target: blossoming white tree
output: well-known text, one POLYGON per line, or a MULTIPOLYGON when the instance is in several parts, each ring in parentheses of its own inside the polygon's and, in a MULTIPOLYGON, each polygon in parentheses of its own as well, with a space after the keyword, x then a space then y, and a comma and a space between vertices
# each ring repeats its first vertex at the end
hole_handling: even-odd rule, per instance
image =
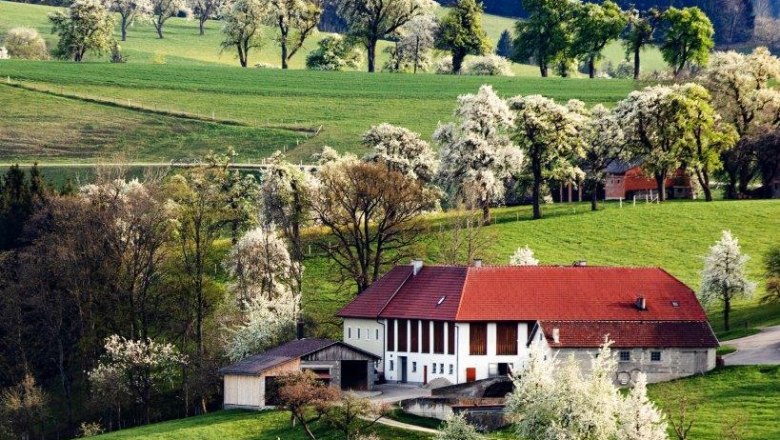
POLYGON ((281 49, 281 69, 288 69, 288 62, 302 47, 307 38, 316 31, 323 9, 322 0, 267 0, 268 12, 265 18, 265 23, 275 29, 276 34, 275 39, 281 49))
POLYGON ((573 357, 562 363, 552 356, 540 345, 533 345, 525 369, 514 378, 515 390, 508 396, 506 411, 519 438, 539 440, 557 440, 561 439, 580 440, 632 440, 642 438, 648 440, 664 440, 668 438, 665 433, 666 427, 663 416, 647 398, 644 379, 639 377, 629 395, 624 398, 613 383, 617 367, 617 360, 610 348, 611 342, 605 342, 597 354, 591 359, 590 374, 583 374, 580 364, 573 357), (645 434, 649 437, 640 437, 645 434))
POLYGON ((96 367, 88 373, 91 384, 100 387, 107 380, 119 380, 124 387, 142 407, 145 422, 150 423, 150 404, 154 393, 162 391, 168 386, 175 381, 182 365, 187 363, 187 358, 183 355, 171 344, 157 342, 151 339, 141 340, 126 339, 117 335, 113 335, 105 339, 105 354, 96 367))
POLYGON ((454 414, 447 418, 442 426, 435 436, 435 440, 481 440, 485 437, 478 433, 474 426, 468 423, 462 414, 454 414))
POLYGON ((744 269, 749 257, 742 254, 738 240, 728 231, 723 231, 721 239, 713 245, 705 259, 701 285, 699 292, 699 298, 706 305, 717 299, 723 303, 724 330, 730 330, 729 318, 732 300, 741 297, 749 297, 755 289, 755 284, 748 279, 744 269))
POLYGON ((120 15, 120 24, 121 40, 126 41, 127 28, 137 20, 148 19, 151 17, 153 10, 151 0, 108 0, 108 6, 110 11, 115 12, 120 15))
MULTIPOLYGON (((199 25, 199 35, 205 35, 205 25, 206 21, 218 13, 223 6, 227 4, 228 0, 188 0, 189 7, 193 14, 197 18, 199 25)), ((126 1, 128 0, 121 0, 126 1)))
POLYGON ((419 180, 429 183, 433 181, 438 168, 438 160, 429 144, 417 134, 405 128, 385 123, 370 127, 372 128, 363 135, 363 145, 373 150, 364 157, 366 161, 383 163, 390 169, 419 180))
POLYGON ((150 0, 152 9, 152 22, 160 39, 164 38, 163 35, 163 28, 165 23, 168 19, 176 16, 181 12, 188 14, 191 12, 188 7, 186 0, 150 0))
POLYGON ((455 111, 457 123, 439 125, 433 137, 440 146, 440 164, 438 179, 441 185, 455 205, 462 202, 469 208, 481 208, 484 222, 490 221, 490 204, 503 200, 505 179, 519 173, 523 164, 523 153, 510 142, 507 132, 513 121, 513 115, 505 101, 498 97, 490 85, 483 85, 476 94, 458 96, 458 105, 455 111))
POLYGON ((599 185, 605 182, 607 168, 612 162, 621 158, 625 149, 624 135, 619 122, 615 115, 602 105, 598 104, 591 109, 589 118, 583 129, 584 145, 583 169, 586 170, 586 183, 591 192, 591 209, 594 211, 598 209, 598 191, 599 185))
POLYGON ((394 72, 405 72, 410 71, 416 74, 418 70, 427 71, 432 65, 432 51, 434 46, 435 34, 438 28, 436 17, 432 14, 426 14, 415 17, 398 30, 399 38, 395 45, 384 49, 391 55, 382 70, 394 72))
POLYGON ((530 247, 527 246, 523 247, 518 247, 514 254, 509 258, 509 264, 515 266, 536 266, 539 264, 539 260, 534 257, 533 251, 530 247))
POLYGON ((530 173, 533 178, 533 219, 541 219, 541 190, 544 180, 553 176, 575 175, 582 173, 574 166, 575 159, 583 156, 581 131, 586 118, 580 113, 585 106, 579 101, 573 100, 566 106, 557 104, 554 100, 538 95, 517 96, 509 100, 509 106, 514 114, 514 122, 511 131, 511 138, 525 154, 530 173))
POLYGON ((226 354, 231 361, 237 361, 254 354, 260 353, 281 343, 288 341, 293 335, 299 307, 299 297, 294 295, 291 291, 285 291, 274 298, 256 297, 245 303, 241 323, 237 325, 226 329, 227 337, 225 347, 226 354))
POLYGON ((249 50, 261 46, 262 24, 268 11, 268 4, 262 0, 236 0, 225 9, 224 14, 222 31, 224 36, 221 46, 225 49, 235 47, 241 67, 248 67, 249 50))

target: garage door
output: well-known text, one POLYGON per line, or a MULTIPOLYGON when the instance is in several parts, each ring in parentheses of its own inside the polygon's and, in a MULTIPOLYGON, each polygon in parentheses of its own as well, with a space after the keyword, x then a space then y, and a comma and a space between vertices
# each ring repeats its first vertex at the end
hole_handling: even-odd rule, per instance
POLYGON ((278 378, 274 376, 265 376, 265 406, 276 406, 280 405, 278 395, 279 385, 278 378))
POLYGON ((345 360, 341 362, 341 388, 345 390, 368 390, 368 361, 349 361, 345 360))

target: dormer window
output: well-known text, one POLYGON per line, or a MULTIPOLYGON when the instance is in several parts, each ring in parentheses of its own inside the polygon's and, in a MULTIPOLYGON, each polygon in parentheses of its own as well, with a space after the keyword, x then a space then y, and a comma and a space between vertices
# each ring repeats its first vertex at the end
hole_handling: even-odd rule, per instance
POLYGON ((671 301, 671 303, 672 307, 677 308, 679 307, 679 302, 675 300, 671 301))
POLYGON ((437 304, 437 308, 439 306, 445 301, 446 297, 447 296, 443 296, 438 300, 437 304))

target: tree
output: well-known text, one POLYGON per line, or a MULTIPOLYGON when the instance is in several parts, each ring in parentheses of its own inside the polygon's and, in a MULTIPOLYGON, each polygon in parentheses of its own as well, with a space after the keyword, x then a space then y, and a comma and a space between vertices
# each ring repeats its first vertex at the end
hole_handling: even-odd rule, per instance
POLYGON ((168 19, 176 16, 183 11, 187 13, 191 12, 187 8, 186 0, 150 0, 152 7, 152 22, 160 39, 164 38, 163 35, 163 28, 165 23, 168 19))
POLYGON ((714 31, 712 23, 703 11, 696 7, 679 9, 671 7, 663 13, 662 18, 665 24, 664 36, 660 48, 663 58, 673 69, 676 77, 690 62, 702 66, 706 65, 709 57, 709 53, 714 45, 713 37, 714 31))
POLYGON ((721 239, 713 245, 705 259, 701 285, 699 292, 699 298, 705 305, 717 300, 723 303, 723 310, 724 328, 727 332, 730 328, 729 316, 733 299, 741 297, 749 297, 755 289, 755 284, 747 279, 745 272, 745 265, 749 258, 741 253, 740 247, 737 239, 733 237, 730 231, 723 231, 721 239))
POLYGON ((435 440, 481 440, 485 437, 478 433, 475 427, 467 422, 465 418, 462 414, 456 414, 454 413, 447 418, 442 426, 435 436, 435 440))
POLYGON ((10 29, 3 39, 3 44, 7 50, 10 57, 25 59, 42 60, 47 60, 49 56, 45 41, 39 34, 37 29, 22 27, 10 29))
POLYGON ((187 357, 180 354, 172 344, 159 343, 150 339, 144 340, 125 339, 117 335, 113 335, 105 339, 105 354, 96 367, 88 373, 91 383, 98 383, 120 378, 125 387, 142 406, 145 423, 150 423, 150 415, 151 403, 154 393, 158 393, 166 389, 180 373, 182 365, 187 363, 187 357))
POLYGON ((295 326, 300 306, 300 296, 295 295, 291 290, 279 292, 275 297, 256 296, 242 302, 242 310, 240 321, 235 325, 227 328, 227 338, 225 350, 227 357, 233 362, 237 362, 249 356, 260 353, 291 340, 295 335, 295 326))
POLYGON ((458 0, 455 6, 451 8, 441 22, 436 39, 436 47, 441 50, 449 51, 452 56, 452 72, 456 74, 460 73, 463 61, 467 55, 484 55, 491 50, 491 44, 482 26, 482 6, 474 0, 458 0))
POLYGON ((362 43, 367 48, 368 72, 375 72, 376 54, 376 49, 378 41, 391 35, 417 16, 426 14, 433 9, 434 3, 430 0, 342 0, 337 5, 337 13, 347 22, 349 35, 362 43))
POLYGON ((764 257, 764 265, 766 282, 765 287, 765 294, 761 299, 763 303, 775 303, 780 302, 780 245, 773 245, 764 257))
POLYGON ((501 34, 497 43, 495 52, 496 54, 505 58, 512 58, 514 51, 512 44, 512 36, 509 30, 505 29, 501 34))
POLYGON ((298 421, 309 438, 317 440, 311 429, 311 424, 321 419, 335 400, 340 397, 340 391, 317 380, 316 376, 309 370, 287 374, 279 377, 278 399, 281 406, 291 412, 294 421, 298 421))
POLYGON ((354 440, 359 433, 367 431, 390 412, 390 408, 389 404, 376 402, 350 394, 344 394, 339 401, 330 406, 324 415, 323 422, 337 431, 340 432, 345 440, 354 440))
POLYGON ((459 206, 454 214, 444 227, 443 225, 436 234, 437 252, 437 260, 443 264, 457 265, 462 264, 469 264, 494 243, 497 238, 496 232, 487 228, 478 211, 464 209, 459 206))
POLYGON ((662 414, 648 397, 647 392, 647 378, 645 373, 640 372, 631 390, 624 400, 624 409, 618 414, 619 425, 617 438, 621 440, 667 440, 667 425, 662 414))
POLYGON ((374 126, 363 135, 362 145, 372 150, 362 159, 365 161, 385 164, 388 169, 398 172, 408 177, 428 184, 432 183, 436 175, 438 167, 438 161, 432 148, 427 142, 420 138, 420 135, 405 128, 385 123, 374 126))
POLYGON ((511 130, 511 137, 515 144, 524 152, 533 181, 533 219, 541 219, 541 188, 544 180, 552 175, 566 173, 574 167, 572 159, 583 156, 581 134, 585 119, 575 109, 585 108, 580 102, 570 102, 568 107, 556 103, 551 99, 538 95, 513 97, 509 101, 509 106, 514 114, 514 123, 511 130))
POLYGON ((290 242, 290 255, 294 264, 292 275, 295 281, 294 291, 299 297, 302 293, 302 282, 304 253, 301 232, 302 228, 312 220, 312 206, 314 194, 314 180, 312 176, 302 171, 296 166, 288 162, 281 153, 276 152, 268 162, 269 166, 265 173, 261 189, 262 199, 262 218, 267 225, 273 224, 280 228, 290 242))
POLYGON ((358 293, 362 292, 379 277, 385 267, 408 257, 409 246, 419 239, 416 222, 418 216, 435 202, 437 195, 436 191, 418 181, 391 169, 381 163, 363 163, 351 157, 324 165, 318 175, 319 183, 313 206, 317 219, 337 243, 333 246, 329 239, 322 242, 321 246, 331 260, 339 269, 342 279, 354 281, 358 293))
POLYGON ((65 59, 72 58, 76 62, 81 62, 88 50, 99 53, 110 48, 115 20, 100 0, 76 0, 69 7, 66 12, 60 11, 50 14, 49 19, 53 26, 53 33, 59 34, 59 40, 54 53, 57 57, 65 59))
POLYGON ((687 116, 678 121, 685 132, 682 141, 684 145, 682 150, 683 160, 694 172, 707 201, 713 200, 710 184, 710 176, 721 168, 721 154, 734 146, 739 136, 731 124, 723 123, 710 104, 710 96, 705 88, 697 84, 689 83, 680 88, 679 92, 680 98, 677 102, 686 110, 687 116))
POLYGON ((199 27, 199 35, 205 35, 205 22, 214 16, 214 15, 219 13, 223 6, 227 5, 228 0, 188 0, 189 8, 198 21, 199 27))
POLYGON ((514 429, 518 437, 542 440, 566 439, 623 440, 666 440, 666 425, 663 420, 663 416, 647 397, 644 377, 638 377, 631 391, 624 398, 614 381, 617 370, 617 359, 610 349, 611 342, 605 342, 590 361, 590 374, 582 374, 581 363, 572 356, 562 363, 539 345, 533 346, 523 371, 514 378, 515 389, 507 398, 506 413, 509 419, 514 422, 514 429))
POLYGON ((780 48, 780 19, 776 18, 761 16, 757 16, 755 20, 754 39, 756 43, 765 46, 771 50, 776 51, 780 48))
POLYGON ((776 178, 780 178, 780 146, 780 127, 761 132, 747 139, 743 147, 754 155, 757 171, 760 176, 763 187, 763 196, 768 198, 772 196, 773 189, 772 184, 776 178))
POLYGON ((667 419, 677 440, 687 440, 689 436, 690 431, 695 424, 698 416, 699 407, 702 401, 701 396, 691 392, 691 390, 676 386, 674 387, 668 387, 664 397, 669 404, 667 408, 667 419))
POLYGON ((127 28, 137 20, 147 20, 152 16, 153 9, 151 0, 109 0, 108 5, 110 11, 115 12, 120 15, 120 23, 121 41, 126 41, 127 28))
POLYGON ((2 421, 7 418, 10 429, 15 436, 8 437, 27 440, 43 434, 43 425, 46 415, 49 398, 30 373, 26 373, 23 379, 16 385, 0 392, 0 433, 2 433, 2 421))
POLYGON ((602 4, 590 3, 585 3, 581 5, 575 15, 574 22, 575 36, 572 44, 574 53, 584 58, 588 66, 589 78, 595 78, 595 62, 601 58, 601 53, 605 46, 612 41, 617 39, 626 27, 628 19, 624 13, 616 3, 610 0, 605 0, 602 4))
POLYGON ((262 46, 262 23, 267 12, 267 5, 261 0, 236 0, 230 7, 229 12, 226 13, 223 19, 224 24, 222 30, 224 38, 221 44, 223 49, 234 47, 237 51, 237 54, 241 67, 247 67, 249 54, 250 49, 262 46))
POLYGON ((756 157, 749 143, 750 138, 760 134, 771 128, 780 126, 780 117, 771 109, 777 109, 780 102, 780 92, 769 86, 772 79, 780 76, 780 60, 774 56, 765 48, 757 48, 750 54, 740 54, 736 52, 715 52, 704 74, 704 83, 713 98, 713 105, 726 122, 733 124, 739 137, 736 147, 723 152, 721 159, 728 179, 726 193, 728 198, 736 198, 739 193, 744 193, 757 172, 756 157))
POLYGON ((318 42, 318 48, 312 51, 307 55, 306 64, 307 68, 313 70, 340 71, 346 68, 357 69, 362 62, 362 54, 349 39, 345 39, 340 35, 331 35, 324 38, 318 42))
POLYGON ((629 55, 633 55, 634 67, 634 80, 639 79, 640 73, 640 55, 647 45, 653 42, 654 33, 661 19, 661 12, 654 8, 643 12, 636 9, 632 10, 628 17, 628 27, 623 42, 627 59, 629 55))
POLYGON ((535 258, 532 250, 527 246, 523 247, 518 247, 513 255, 509 259, 509 264, 513 266, 536 266, 539 264, 539 260, 535 258))
POLYGON ((614 111, 616 117, 621 123, 628 152, 634 158, 642 159, 642 168, 649 174, 653 175, 656 181, 659 201, 666 201, 666 189, 665 182, 670 172, 679 167, 683 156, 681 152, 685 126, 681 123, 687 115, 679 102, 677 92, 679 86, 668 87, 664 86, 651 86, 639 91, 631 92, 627 98, 619 102, 614 111))
POLYGON ((275 38, 281 50, 281 69, 288 69, 288 62, 301 48, 308 37, 316 31, 323 9, 322 0, 268 0, 267 4, 269 8, 265 20, 267 25, 276 29, 276 34, 275 38))
POLYGON ((601 104, 597 104, 591 110, 583 131, 584 143, 584 151, 582 168, 585 172, 585 182, 591 192, 591 209, 595 212, 598 208, 598 197, 599 187, 605 183, 607 166, 624 156, 625 144, 623 132, 619 121, 614 114, 601 104))
POLYGON ((440 167, 437 179, 453 205, 464 203, 467 209, 482 209, 484 223, 489 221, 491 204, 503 200, 504 192, 504 181, 519 172, 523 164, 523 155, 511 142, 507 134, 513 120, 513 115, 506 103, 497 96, 490 85, 483 85, 476 94, 462 95, 458 97, 458 104, 455 111, 456 123, 440 125, 433 137, 440 147, 440 167))
POLYGON ((405 72, 410 71, 416 74, 418 70, 427 71, 432 63, 432 50, 434 46, 436 33, 439 25, 435 16, 428 14, 415 17, 398 30, 399 38, 395 45, 384 49, 390 54, 390 58, 382 69, 393 72, 405 72))
POLYGON ((528 18, 517 22, 515 31, 514 48, 514 60, 520 62, 534 61, 539 67, 541 76, 547 78, 549 66, 561 53, 569 47, 572 38, 571 21, 573 10, 570 3, 557 0, 522 0, 523 9, 528 13, 528 18))

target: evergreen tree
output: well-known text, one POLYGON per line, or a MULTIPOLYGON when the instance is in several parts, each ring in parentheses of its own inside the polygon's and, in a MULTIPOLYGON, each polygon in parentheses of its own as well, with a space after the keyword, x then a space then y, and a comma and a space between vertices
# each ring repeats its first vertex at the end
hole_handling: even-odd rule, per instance
POLYGON ((451 52, 452 56, 452 72, 456 74, 460 72, 464 60, 467 55, 485 55, 492 47, 482 24, 482 16, 483 12, 482 5, 473 0, 459 0, 456 4, 442 20, 436 43, 437 48, 451 52))
POLYGON ((505 29, 501 34, 497 44, 496 51, 495 51, 497 55, 507 58, 511 58, 513 54, 512 38, 509 30, 505 29))

